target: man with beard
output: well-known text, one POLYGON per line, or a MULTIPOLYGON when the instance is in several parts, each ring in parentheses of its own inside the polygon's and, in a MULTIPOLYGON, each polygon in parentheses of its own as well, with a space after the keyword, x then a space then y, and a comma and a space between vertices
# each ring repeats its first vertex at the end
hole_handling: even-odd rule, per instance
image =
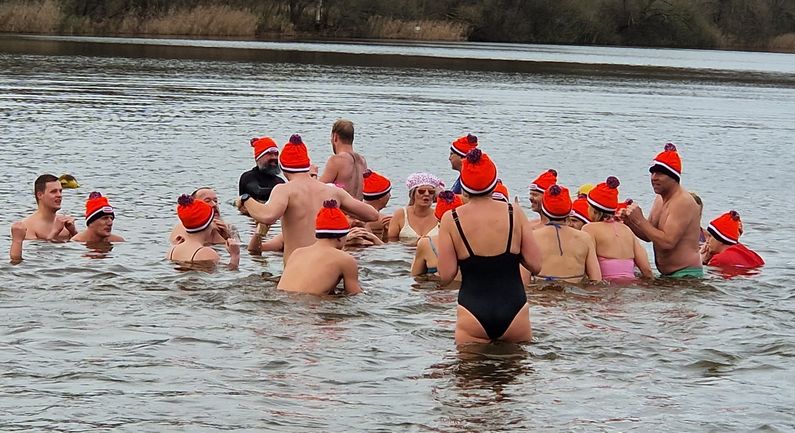
POLYGON ((251 145, 254 149, 254 158, 257 165, 250 170, 243 173, 240 178, 239 183, 239 195, 246 194, 257 201, 266 202, 270 197, 271 192, 276 185, 284 183, 286 181, 277 175, 281 173, 278 160, 279 150, 275 141, 269 137, 251 138, 251 145))
POLYGON ((78 233, 73 218, 66 215, 57 214, 61 207, 62 195, 62 186, 58 178, 50 174, 45 174, 38 177, 34 183, 34 194, 37 204, 37 211, 20 221, 13 223, 11 227, 12 240, 10 252, 10 257, 13 262, 22 261, 22 244, 24 240, 44 240, 56 242, 65 242, 78 233))

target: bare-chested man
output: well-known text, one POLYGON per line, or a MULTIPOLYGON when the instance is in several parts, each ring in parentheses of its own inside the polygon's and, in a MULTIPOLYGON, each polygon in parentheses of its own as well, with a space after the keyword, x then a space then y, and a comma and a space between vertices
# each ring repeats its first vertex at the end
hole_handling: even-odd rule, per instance
POLYGON ((358 279, 358 266, 355 259, 349 254, 342 251, 346 236, 350 230, 350 226, 346 217, 338 207, 336 200, 326 200, 315 218, 315 233, 316 241, 309 246, 296 249, 292 255, 293 260, 285 264, 283 273, 277 285, 278 289, 287 291, 308 293, 317 295, 330 294, 334 292, 341 279, 347 294, 356 294, 362 292, 358 279))
POLYGON ((549 220, 542 211, 541 206, 542 201, 545 191, 551 186, 557 184, 557 172, 553 169, 549 169, 538 176, 529 187, 530 191, 531 210, 539 214, 539 218, 528 221, 533 230, 543 227, 549 220))
POLYGON ((117 242, 124 242, 124 238, 119 235, 112 233, 115 216, 114 208, 109 203, 107 198, 103 196, 98 192, 92 192, 89 197, 86 203, 85 220, 86 218, 86 229, 74 236, 71 240, 85 243, 90 246, 99 246, 117 242))
POLYGON ((680 185, 682 169, 681 160, 673 144, 667 143, 664 151, 657 155, 650 168, 652 188, 657 195, 647 221, 637 204, 632 204, 620 214, 623 220, 639 238, 653 244, 656 266, 663 276, 676 277, 702 277, 703 271, 699 251, 700 219, 700 208, 690 193, 680 185))
POLYGON ((57 242, 66 242, 77 233, 73 217, 57 214, 61 207, 62 195, 62 186, 58 178, 50 174, 45 174, 38 177, 34 183, 34 194, 37 204, 37 211, 20 221, 13 223, 11 227, 12 241, 10 251, 11 262, 18 262, 22 260, 22 244, 24 240, 45 240, 57 242))
POLYGON ((315 216, 322 207, 325 200, 333 199, 339 204, 343 211, 364 222, 376 221, 380 215, 373 207, 354 198, 343 189, 332 186, 311 177, 309 171, 311 163, 305 146, 298 134, 292 136, 280 154, 280 165, 288 180, 286 184, 277 185, 273 190, 269 201, 264 204, 249 199, 245 194, 241 197, 241 201, 251 217, 261 224, 270 225, 281 218, 284 241, 284 264, 288 262, 290 255, 298 248, 312 245, 315 240, 315 216))
POLYGON ((358 200, 362 200, 362 184, 363 174, 367 167, 365 158, 353 150, 354 126, 351 121, 342 119, 335 122, 332 128, 331 141, 334 155, 329 158, 319 181, 325 183, 332 183, 343 188, 352 196, 358 200))

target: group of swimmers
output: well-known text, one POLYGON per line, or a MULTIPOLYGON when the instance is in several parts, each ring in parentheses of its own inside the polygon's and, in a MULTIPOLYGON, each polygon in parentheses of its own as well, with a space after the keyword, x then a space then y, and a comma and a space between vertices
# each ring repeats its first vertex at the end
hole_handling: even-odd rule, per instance
MULTIPOLYGON (((280 290, 318 294, 334 293, 342 281, 342 290, 350 294, 361 293, 356 260, 345 251, 348 247, 366 247, 400 239, 416 244, 412 275, 433 275, 443 286, 460 279, 455 337, 457 343, 530 340, 531 330, 525 287, 532 281, 624 281, 653 277, 646 251, 639 241, 652 242, 657 270, 665 277, 702 277, 704 265, 755 268, 764 263, 760 257, 738 241, 743 231, 739 214, 732 210, 711 221, 706 230, 701 229, 701 205, 681 184, 682 162, 675 146, 669 143, 654 159, 649 171, 656 198, 648 217, 632 200, 619 201, 619 179, 612 176, 595 186, 583 185, 573 199, 567 187, 558 184, 556 170, 543 171, 530 185, 531 210, 539 216, 530 220, 499 179, 497 167, 471 133, 452 142, 449 157, 452 168, 460 174, 449 190, 437 176, 419 172, 408 177, 409 202, 389 216, 381 213, 391 198, 392 184, 388 178, 368 168, 365 158, 353 150, 354 126, 349 120, 338 120, 331 129, 332 154, 320 175, 300 135, 293 135, 281 150, 273 139, 266 137, 251 139, 256 166, 240 176, 238 206, 240 212, 251 217, 257 226, 247 246, 249 252, 282 251, 284 268, 277 286, 280 290), (281 234, 268 238, 269 227, 281 220, 281 234)), ((43 174, 33 185, 38 211, 12 226, 11 261, 22 260, 22 244, 25 239, 84 242, 90 246, 124 241, 112 232, 115 211, 103 195, 93 191, 86 202, 85 230, 78 232, 74 218, 58 214, 63 186, 57 177, 43 174)), ((224 245, 230 257, 229 268, 239 267, 240 241, 235 228, 222 220, 214 189, 205 186, 176 199, 178 221, 171 234, 167 259, 184 264, 219 264, 221 257, 213 246, 224 245)))

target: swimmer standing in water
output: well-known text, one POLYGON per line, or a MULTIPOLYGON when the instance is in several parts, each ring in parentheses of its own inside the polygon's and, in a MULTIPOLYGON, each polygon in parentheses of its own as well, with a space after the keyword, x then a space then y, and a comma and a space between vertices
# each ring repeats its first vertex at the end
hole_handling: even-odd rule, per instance
POLYGON ((647 220, 638 204, 632 204, 618 215, 640 239, 653 244, 656 265, 662 276, 674 278, 703 278, 703 269, 699 252, 700 223, 701 209, 688 191, 680 185, 682 170, 682 162, 674 144, 667 143, 663 151, 656 156, 649 170, 653 189, 657 196, 647 220))
POLYGON ((280 290, 321 295, 333 293, 342 279, 344 290, 347 294, 356 294, 362 292, 358 278, 358 266, 356 260, 349 254, 341 250, 345 243, 345 238, 350 230, 350 226, 346 217, 339 208, 336 201, 332 199, 324 201, 323 206, 317 214, 315 221, 315 234, 316 240, 312 245, 296 249, 292 254, 290 261, 285 264, 283 273, 277 285, 280 290))
POLYGON ((367 162, 363 156, 353 150, 354 132, 354 125, 350 120, 340 119, 333 124, 331 136, 331 142, 334 155, 329 158, 319 179, 323 183, 335 184, 346 190, 350 195, 358 200, 362 200, 363 196, 362 192, 363 174, 367 167, 367 162))
POLYGON ((497 182, 497 169, 489 157, 478 149, 472 149, 462 164, 461 180, 464 193, 469 196, 469 202, 443 215, 439 235, 439 254, 438 269, 442 285, 449 284, 460 270, 462 281, 458 296, 457 316, 455 334, 456 344, 475 343, 487 343, 497 340, 512 342, 526 342, 532 338, 529 308, 520 271, 521 265, 534 274, 540 271, 540 253, 533 237, 533 232, 519 208, 514 208, 511 204, 492 199, 492 194, 497 182))
POLYGON ((85 219, 86 229, 70 239, 73 241, 86 243, 87 245, 108 244, 118 242, 124 242, 124 238, 118 235, 112 233, 115 216, 114 208, 110 205, 107 198, 103 196, 98 192, 92 192, 89 196, 86 202, 85 219))

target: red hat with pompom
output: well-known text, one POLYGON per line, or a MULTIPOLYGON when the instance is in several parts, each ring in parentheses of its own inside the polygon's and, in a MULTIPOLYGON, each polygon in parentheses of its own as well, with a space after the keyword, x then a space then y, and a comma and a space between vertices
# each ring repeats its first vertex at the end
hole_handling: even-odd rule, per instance
POLYGON ((461 181, 462 189, 472 195, 481 195, 492 191, 497 183, 497 168, 487 154, 476 148, 468 152, 462 163, 461 176, 461 181))
POLYGON ((289 173, 298 173, 307 172, 310 170, 311 164, 307 149, 299 134, 294 134, 284 146, 280 154, 279 159, 280 165, 283 171, 289 173))
POLYGON ((91 192, 85 204, 85 214, 86 226, 90 225, 93 222, 107 215, 109 215, 115 218, 114 208, 109 203, 108 199, 98 192, 91 192))
POLYGON ((624 201, 625 202, 618 203, 617 207, 616 208, 616 212, 620 211, 620 210, 628 208, 628 206, 629 206, 635 202, 631 198, 624 201))
POLYGON ((460 196, 451 191, 447 190, 438 194, 434 213, 437 220, 441 220, 444 214, 449 211, 463 205, 463 202, 460 196))
POLYGON ((552 185, 544 192, 541 209, 543 214, 552 219, 562 219, 568 217, 572 209, 572 203, 569 191, 566 187, 558 185, 552 185))
POLYGON ((530 188, 531 191, 535 191, 543 193, 551 186, 557 184, 557 171, 553 169, 549 169, 541 174, 531 183, 530 188))
POLYGON ((363 174, 363 198, 370 201, 379 199, 383 197, 391 191, 391 183, 389 179, 372 170, 366 169, 363 174))
POLYGON ((254 150, 254 157, 255 161, 262 157, 264 155, 268 153, 273 153, 278 154, 279 152, 278 145, 272 138, 268 137, 263 137, 259 138, 253 138, 249 141, 254 150))
POLYGON ((658 154, 654 159, 649 170, 650 173, 661 172, 671 177, 678 182, 680 181, 682 172, 682 163, 676 147, 673 143, 667 143, 664 148, 664 151, 658 154))
POLYGON ((214 214, 214 209, 202 200, 197 200, 188 194, 183 194, 178 199, 177 214, 187 233, 197 233, 209 227, 213 220, 214 214))
POLYGON ((587 200, 589 204, 598 210, 603 212, 612 213, 616 212, 618 204, 618 197, 619 193, 617 188, 620 184, 619 179, 613 176, 609 176, 605 182, 600 183, 589 192, 587 196, 587 200))
POLYGON ((466 156, 468 152, 477 147, 478 143, 478 139, 475 135, 469 134, 455 140, 452 144, 450 150, 454 153, 462 157, 466 156))
POLYGON ((509 193, 506 186, 502 182, 499 178, 492 194, 492 199, 499 201, 509 202, 509 193))
POLYGON ((711 221, 707 229, 710 234, 724 244, 733 245, 737 244, 742 231, 742 222, 737 211, 732 210, 711 221))
POLYGON ((591 222, 589 215, 589 206, 587 198, 578 198, 572 202, 572 209, 570 213, 570 216, 579 220, 583 223, 587 224, 591 222))
POLYGON ((318 213, 316 217, 316 238, 339 238, 347 235, 350 230, 350 224, 344 213, 340 209, 336 200, 331 199, 323 202, 323 206, 318 213))

